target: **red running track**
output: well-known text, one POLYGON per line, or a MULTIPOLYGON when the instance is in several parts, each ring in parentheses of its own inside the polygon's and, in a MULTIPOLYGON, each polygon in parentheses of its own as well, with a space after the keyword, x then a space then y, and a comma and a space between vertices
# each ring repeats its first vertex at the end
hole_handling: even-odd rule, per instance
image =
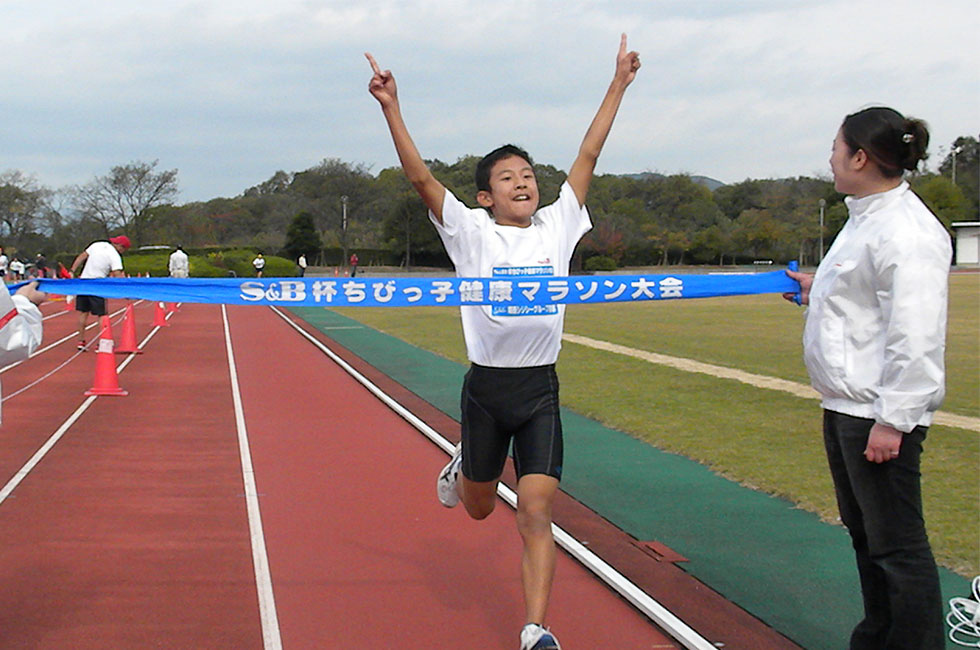
MULTIPOLYGON (((82 394, 92 383, 95 353, 82 354, 40 384, 4 402, 0 446, 0 576, 0 648, 262 648, 264 644, 259 598, 264 578, 254 570, 246 491, 221 306, 185 304, 118 376, 129 397, 85 398, 82 394), (26 475, 24 464, 60 429, 65 433, 26 475), (87 407, 67 429, 62 424, 87 403, 87 407)), ((256 307, 231 307, 226 311, 267 554, 274 608, 265 608, 267 648, 279 637, 284 648, 433 647, 516 648, 523 610, 519 581, 520 544, 512 511, 503 504, 486 522, 471 522, 461 509, 445 510, 434 500, 434 478, 447 456, 268 309, 256 307)), ((549 621, 567 649, 678 647, 636 611, 565 554, 560 555, 549 621)), ((5 397, 74 355, 73 313, 45 321, 45 345, 66 335, 69 340, 1 374, 5 397)), ((142 302, 136 307, 138 340, 150 330, 154 306, 142 302)))

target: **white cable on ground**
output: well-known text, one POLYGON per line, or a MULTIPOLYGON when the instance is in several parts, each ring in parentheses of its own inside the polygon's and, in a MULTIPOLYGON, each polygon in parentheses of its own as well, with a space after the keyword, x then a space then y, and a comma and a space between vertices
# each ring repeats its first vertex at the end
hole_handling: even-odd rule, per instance
POLYGON ((52 370, 14 392, 3 396, 1 401, 4 402, 28 390, 41 383, 59 371, 73 361, 84 352, 81 350, 78 351, 52 370))
MULTIPOLYGON (((7 484, 0 488, 0 505, 4 502, 61 438, 82 414, 97 400, 98 396, 93 395, 86 398, 83 402, 59 428, 11 479, 7 484)), ((159 325, 154 327, 138 346, 142 350, 160 329, 159 325)), ((116 367, 116 372, 121 373, 137 356, 131 353, 125 360, 116 367)), ((172 314, 168 314, 168 320, 172 314)))
POLYGON ((972 582, 972 598, 955 597, 949 600, 950 610, 945 620, 950 627, 948 635, 951 641, 961 646, 976 648, 980 648, 980 576, 976 576, 972 582))
MULTIPOLYGON (((14 392, 3 396, 0 403, 5 402, 28 390, 41 383, 59 371, 73 361, 79 356, 88 350, 99 338, 94 338, 85 345, 84 348, 77 351, 65 361, 37 379, 14 392)), ((120 318, 114 325, 117 325, 124 319, 120 318)))
MULTIPOLYGON (((72 333, 42 348, 36 349, 28 358, 10 364, 0 369, 0 375, 22 364, 29 359, 32 359, 75 337, 75 333, 72 333)), ((98 319, 86 326, 86 331, 101 325, 98 319)), ((111 316, 115 316, 119 314, 124 314, 125 309, 114 312, 111 316)), ((139 301, 133 304, 138 304, 143 301, 139 301)), ((60 312, 64 314, 69 312, 60 312)))

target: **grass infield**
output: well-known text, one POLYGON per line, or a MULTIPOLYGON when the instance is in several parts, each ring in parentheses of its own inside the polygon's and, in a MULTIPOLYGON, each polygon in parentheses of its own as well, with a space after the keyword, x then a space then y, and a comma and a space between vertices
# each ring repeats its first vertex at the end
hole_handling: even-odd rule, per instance
MULTIPOLYGON (((832 522, 837 522, 837 510, 822 444, 819 402, 703 374, 685 372, 566 342, 559 363, 563 406, 671 452, 680 453, 741 484, 786 498, 832 522)), ((708 299, 569 306, 564 331, 646 351, 681 357, 808 384, 801 348, 803 312, 775 295, 708 299)), ((943 565, 968 578, 980 573, 980 433, 935 424, 930 429, 923 458, 923 492, 925 515, 936 557, 943 565)), ((958 274, 951 276, 949 327, 947 341, 947 395, 942 411, 976 417, 980 414, 980 274, 958 274)), ((457 308, 422 307, 397 309, 337 309, 340 313, 417 346, 463 364, 467 363, 457 308)))

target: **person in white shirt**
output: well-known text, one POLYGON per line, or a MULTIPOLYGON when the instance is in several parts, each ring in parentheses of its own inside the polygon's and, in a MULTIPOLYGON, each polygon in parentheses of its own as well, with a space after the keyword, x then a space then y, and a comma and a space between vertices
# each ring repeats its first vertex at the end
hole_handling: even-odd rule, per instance
MULTIPOLYGON (((461 501, 473 519, 485 519, 495 507, 497 485, 513 438, 518 500, 517 520, 524 547, 522 570, 526 623, 520 632, 521 650, 558 649, 558 641, 544 625, 557 556, 551 528, 551 509, 562 472, 562 441, 555 362, 559 351, 564 312, 562 305, 537 313, 490 306, 466 306, 461 308, 464 337, 471 365, 462 390, 462 442, 436 482, 441 503, 451 508, 461 501)), ((370 54, 366 54, 374 73, 368 89, 381 106, 405 174, 422 198, 460 277, 504 277, 522 275, 566 276, 575 245, 592 226, 584 204, 597 160, 627 88, 640 66, 638 53, 627 51, 625 33, 621 40, 614 77, 584 139, 556 203, 538 210, 539 194, 531 159, 523 150, 507 144, 481 159, 476 172, 478 210, 466 207, 435 178, 416 149, 401 115, 395 81, 390 71, 382 71, 370 54)))
MULTIPOLYGON (((105 241, 94 242, 75 258, 71 266, 71 272, 74 276, 78 268, 82 267, 81 275, 77 276, 83 279, 91 278, 124 277, 121 254, 131 246, 128 236, 120 235, 105 241)), ((84 352, 87 348, 85 334, 89 314, 96 316, 107 315, 106 299, 98 296, 78 295, 75 301, 75 309, 79 312, 77 349, 84 352)))
POLYGON ((803 340, 804 357, 813 385, 822 396, 825 444, 842 520, 853 540, 866 615, 852 632, 850 648, 939 649, 945 647, 940 585, 923 518, 920 485, 920 457, 928 427, 945 394, 944 356, 947 312, 948 276, 953 252, 948 232, 903 179, 904 170, 914 170, 925 157, 929 136, 925 123, 877 106, 846 117, 834 142, 830 163, 837 191, 845 194, 849 218, 814 275, 786 272, 801 283, 803 304, 808 304, 803 340))
POLYGON ((185 278, 189 277, 189 259, 186 253, 183 251, 182 246, 178 245, 175 250, 170 256, 168 262, 168 270, 171 278, 185 278))
POLYGON ((20 287, 14 295, 10 294, 5 284, 0 281, 0 368, 25 359, 35 350, 42 340, 42 316, 38 307, 46 298, 46 294, 37 290, 37 283, 33 282, 20 287))
POLYGON ((9 268, 9 259, 1 247, 0 249, 0 280, 5 280, 7 276, 9 268))
POLYGON ((297 265, 299 269, 298 277, 304 277, 308 266, 307 261, 305 254, 301 254, 297 261, 297 265))
POLYGON ((26 268, 24 262, 15 256, 9 261, 9 270, 11 278, 14 282, 18 282, 23 279, 26 268))
POLYGON ((263 275, 263 271, 266 264, 266 260, 261 252, 259 252, 252 262, 257 278, 261 278, 263 275))

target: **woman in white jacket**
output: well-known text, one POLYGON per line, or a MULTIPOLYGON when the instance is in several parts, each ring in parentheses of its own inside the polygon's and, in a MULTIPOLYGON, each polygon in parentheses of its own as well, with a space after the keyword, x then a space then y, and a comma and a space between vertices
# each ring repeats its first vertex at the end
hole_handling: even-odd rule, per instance
POLYGON ((842 520, 853 539, 866 615, 852 632, 850 649, 904 648, 922 650, 944 647, 941 595, 936 567, 925 530, 920 493, 920 457, 928 426, 944 395, 944 364, 948 276, 952 252, 949 234, 902 177, 925 158, 929 135, 925 124, 887 108, 869 108, 846 117, 836 137, 830 162, 836 190, 845 194, 849 218, 814 275, 787 272, 801 283, 803 301, 808 306, 804 336, 804 357, 813 385, 822 396, 825 444, 842 520))
POLYGON ((0 368, 27 358, 41 342, 42 334, 42 316, 37 306, 46 299, 46 294, 37 290, 37 283, 33 282, 22 287, 13 295, 10 294, 5 284, 0 280, 0 368))

